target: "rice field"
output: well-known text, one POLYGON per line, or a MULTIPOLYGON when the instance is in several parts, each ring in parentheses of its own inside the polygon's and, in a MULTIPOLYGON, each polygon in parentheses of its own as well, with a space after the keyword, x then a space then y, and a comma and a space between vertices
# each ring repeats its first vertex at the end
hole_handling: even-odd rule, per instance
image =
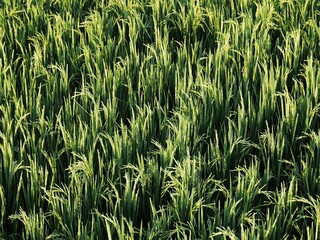
POLYGON ((0 5, 0 239, 232 239, 311 239, 320 239, 320 2, 316 0, 229 0, 102 0, 1 0, 0 5))

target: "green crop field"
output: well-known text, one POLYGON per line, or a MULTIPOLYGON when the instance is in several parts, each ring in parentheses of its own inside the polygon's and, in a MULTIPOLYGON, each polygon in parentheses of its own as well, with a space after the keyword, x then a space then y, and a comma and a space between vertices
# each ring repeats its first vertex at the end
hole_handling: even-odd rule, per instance
POLYGON ((0 239, 219 239, 243 240, 264 239, 320 239, 320 1, 313 0, 70 0, 0 0, 0 239))

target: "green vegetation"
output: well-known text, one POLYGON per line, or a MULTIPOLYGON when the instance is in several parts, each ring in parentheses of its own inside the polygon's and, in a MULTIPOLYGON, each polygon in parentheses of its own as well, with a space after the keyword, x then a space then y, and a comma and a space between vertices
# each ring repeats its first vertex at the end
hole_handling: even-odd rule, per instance
POLYGON ((1 0, 0 5, 0 239, 251 239, 320 239, 320 3, 316 0, 232 0, 228 1, 208 0, 95 0, 1 0))

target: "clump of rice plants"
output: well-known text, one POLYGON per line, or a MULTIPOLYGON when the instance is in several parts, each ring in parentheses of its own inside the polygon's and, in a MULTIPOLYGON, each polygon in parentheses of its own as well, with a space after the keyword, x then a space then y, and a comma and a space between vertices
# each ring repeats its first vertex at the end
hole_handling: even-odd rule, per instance
POLYGON ((318 239, 320 228, 320 117, 320 24, 320 5, 316 0, 264 1, 243 0, 237 1, 150 0, 62 1, 16 1, 4 0, 0 5, 0 239, 318 239))

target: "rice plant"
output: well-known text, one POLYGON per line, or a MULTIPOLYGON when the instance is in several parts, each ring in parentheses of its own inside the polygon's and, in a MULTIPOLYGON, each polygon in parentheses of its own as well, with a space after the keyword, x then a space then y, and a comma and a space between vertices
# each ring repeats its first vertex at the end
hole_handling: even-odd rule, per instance
POLYGON ((110 0, 96 1, 80 0, 60 1, 2 0, 0 4, 0 239, 319 239, 320 223, 319 199, 320 159, 320 53, 320 4, 315 0, 210 1, 176 0, 110 0))

